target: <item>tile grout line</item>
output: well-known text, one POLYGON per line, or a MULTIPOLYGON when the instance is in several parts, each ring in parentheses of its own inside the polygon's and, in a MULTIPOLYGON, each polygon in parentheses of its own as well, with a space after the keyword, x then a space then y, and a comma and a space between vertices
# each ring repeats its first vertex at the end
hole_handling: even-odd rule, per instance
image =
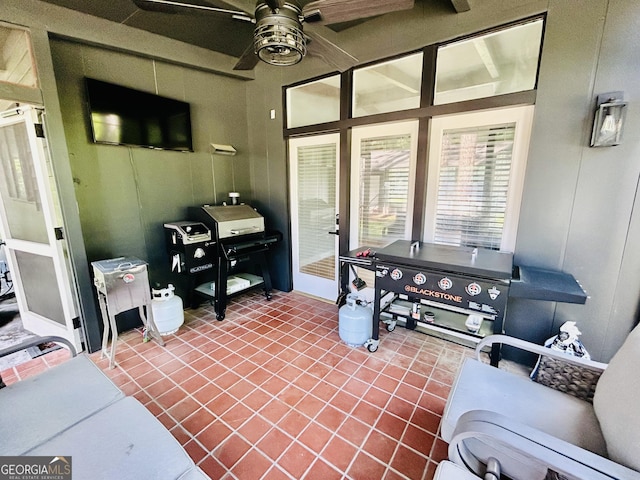
MULTIPOLYGON (((272 304, 267 313, 262 312, 255 316, 242 313, 232 319, 234 324, 224 325, 206 322, 209 312, 201 316, 192 315, 186 333, 175 337, 180 340, 180 345, 172 349, 167 348, 163 351, 170 353, 167 360, 157 365, 137 352, 142 361, 131 369, 145 364, 162 377, 143 388, 127 370, 125 379, 131 382, 157 406, 160 412, 158 416, 165 415, 173 422, 171 430, 180 425, 180 436, 188 439, 182 445, 192 441, 206 453, 199 463, 211 456, 234 478, 233 470, 252 451, 258 452, 272 463, 263 474, 264 479, 276 466, 280 472, 286 472, 277 463, 295 442, 314 456, 305 468, 304 475, 309 474, 319 459, 345 477, 360 453, 377 460, 364 447, 374 432, 392 440, 396 443, 388 463, 383 463, 385 475, 391 472, 404 478, 409 478, 390 465, 401 445, 426 459, 426 468, 432 463, 431 456, 437 447, 439 429, 434 433, 412 422, 419 408, 439 417, 438 413, 420 405, 419 401, 426 395, 443 398, 427 389, 431 382, 438 382, 445 388, 451 386, 433 377, 435 371, 448 372, 439 368, 438 363, 445 350, 441 347, 427 377, 420 388, 405 382, 412 368, 427 345, 423 342, 410 341, 406 335, 391 343, 390 358, 370 358, 381 364, 377 369, 366 363, 368 358, 360 362, 354 360, 349 351, 338 361, 333 357, 341 355, 334 352, 334 347, 343 344, 336 343, 335 336, 336 320, 316 315, 308 318, 289 313, 299 308, 299 304, 285 307, 274 317, 270 313, 283 307, 272 304), (331 404, 341 394, 355 395, 344 387, 355 380, 367 384, 367 389, 355 397, 358 404, 363 403, 379 410, 374 421, 358 446, 338 433, 349 418, 361 422, 358 418, 353 416, 355 406, 348 411, 331 404), (229 373, 239 377, 224 388, 211 401, 215 400, 223 392, 252 412, 234 427, 222 418, 234 407, 229 407, 218 415, 194 397, 196 393, 229 373), (232 432, 223 442, 235 434, 250 447, 230 466, 225 465, 214 456, 217 447, 208 451, 197 437, 214 422, 219 422, 232 432), (180 421, 169 412, 173 405, 165 409, 156 399, 150 395, 148 389, 166 378, 173 387, 178 387, 184 396, 180 403, 189 397, 198 407, 180 421), (411 400, 403 398, 399 390, 403 384, 418 394, 407 419, 388 413, 403 424, 402 432, 396 438, 375 427, 390 404, 395 398, 411 404, 411 400), (271 378, 278 378, 285 384, 276 394, 262 388, 266 382, 256 384, 234 368, 246 362, 263 369, 268 362, 259 363, 255 357, 261 354, 283 362, 282 366, 274 371, 265 368, 271 378), (283 402, 287 409, 284 415, 274 422, 260 414, 263 407, 252 409, 244 401, 251 394, 229 392, 242 381, 246 382, 269 397, 271 401, 283 402), (314 380, 316 386, 325 381, 335 389, 330 398, 326 400, 309 391, 290 404, 280 398, 280 394, 289 388, 302 389, 296 381, 309 374, 314 380), (355 447, 355 453, 343 471, 322 456, 336 437, 355 447), (275 461, 259 448, 257 444, 276 428, 291 441, 275 461), (223 366, 223 371, 210 379, 181 357, 196 350, 211 361, 209 368, 215 365, 223 366), (417 450, 402 441, 410 425, 434 437, 429 453, 417 450), (331 435, 317 453, 300 440, 301 436, 312 424, 329 431, 331 435), (408 367, 400 367, 403 371, 401 378, 390 375, 384 368, 394 365, 393 361, 401 352, 404 346, 410 346, 413 353, 408 367), (182 426, 185 421, 195 415, 202 409, 210 413, 214 421, 205 426, 199 432, 193 433, 182 426), (239 431, 254 419, 263 420, 269 427, 256 441, 252 442, 239 431), (306 423, 295 436, 282 429, 279 422, 292 412, 302 416, 306 423), (344 415, 338 426, 330 429, 318 421, 318 416, 330 405, 344 415), (298 408, 304 398, 312 398, 325 404, 311 416, 298 408), (251 327, 257 325, 266 326, 271 336, 269 344, 253 345, 266 335, 254 336, 251 327), (199 375, 207 382, 194 391, 187 391, 183 384, 199 375), (382 405, 366 398, 376 388, 388 396, 382 405), (253 352, 234 365, 228 365, 223 362, 243 350, 253 352), (178 380, 171 376, 185 367, 192 368, 194 373, 187 378, 178 380), (321 357, 314 356, 316 347, 326 341, 334 343, 321 357), (384 377, 396 382, 391 391, 382 388, 375 383, 384 377), (183 365, 167 374, 162 371, 162 366, 177 360, 183 365), (326 379, 333 371, 345 376, 340 386, 326 379), (338 367, 346 359, 355 367, 349 374, 338 367), (309 372, 317 364, 328 370, 320 376, 309 372), (314 362, 304 368, 292 362, 300 358, 314 362), (369 381, 358 376, 359 372, 367 376, 367 369, 376 373, 369 381), (282 348, 274 354, 266 349, 275 342, 282 348), (295 356, 288 360, 278 357, 283 353, 295 356), (181 346, 192 346, 190 351, 181 352, 181 346), (295 369, 292 375, 283 371, 291 367, 295 369), (211 349, 205 345, 215 342, 216 349, 211 349), (200 343, 196 346, 189 345, 195 338, 200 343), (306 342, 297 348, 292 346, 300 342, 306 342), (228 354, 221 356, 216 355, 217 351, 228 354), (216 333, 220 334, 220 343, 216 337, 216 333), (256 320, 266 317, 265 321, 256 320), (227 336, 236 336, 232 340, 227 336)), ((464 359, 464 355, 454 353, 458 364, 464 359)), ((164 354, 158 351, 151 359, 164 354)), ((434 352, 429 351, 430 356, 435 356, 434 352)))

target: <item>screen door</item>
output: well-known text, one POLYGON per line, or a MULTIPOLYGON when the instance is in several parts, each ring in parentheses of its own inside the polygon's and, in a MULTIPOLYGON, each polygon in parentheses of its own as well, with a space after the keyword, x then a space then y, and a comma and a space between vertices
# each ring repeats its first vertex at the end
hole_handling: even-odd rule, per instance
POLYGON ((0 234, 6 245, 7 260, 13 280, 21 318, 25 328, 41 336, 54 335, 66 338, 80 350, 80 328, 74 328, 77 311, 73 286, 67 263, 68 259, 62 226, 56 187, 40 120, 42 112, 34 108, 23 108, 0 114, 0 209, 0 234))

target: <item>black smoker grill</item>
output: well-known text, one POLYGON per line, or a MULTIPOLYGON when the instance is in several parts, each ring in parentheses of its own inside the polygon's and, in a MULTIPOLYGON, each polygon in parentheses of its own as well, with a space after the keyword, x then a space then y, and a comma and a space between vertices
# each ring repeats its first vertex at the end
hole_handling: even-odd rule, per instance
POLYGON ((216 242, 212 239, 211 230, 202 223, 198 222, 180 221, 181 222, 164 223, 166 243, 171 260, 171 271, 177 273, 185 273, 194 274, 211 269, 213 268, 217 258, 216 246, 216 242))
POLYGON ((218 320, 224 320, 228 295, 254 287, 263 286, 266 298, 270 300, 272 287, 265 254, 275 243, 281 240, 281 234, 277 232, 265 233, 264 218, 257 211, 248 205, 240 205, 190 207, 188 212, 190 218, 201 222, 211 229, 213 240, 217 245, 215 263, 217 267, 214 281, 203 284, 195 288, 198 293, 211 298, 218 320), (247 270, 258 270, 259 276, 249 272, 247 270))

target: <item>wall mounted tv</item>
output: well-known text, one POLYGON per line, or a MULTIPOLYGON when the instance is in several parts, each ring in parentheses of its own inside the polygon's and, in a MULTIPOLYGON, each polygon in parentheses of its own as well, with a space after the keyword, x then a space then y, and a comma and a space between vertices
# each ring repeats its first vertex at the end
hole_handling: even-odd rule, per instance
POLYGON ((93 142, 102 144, 136 146, 179 151, 193 151, 190 112, 190 105, 185 102, 89 78, 85 78, 93 142))

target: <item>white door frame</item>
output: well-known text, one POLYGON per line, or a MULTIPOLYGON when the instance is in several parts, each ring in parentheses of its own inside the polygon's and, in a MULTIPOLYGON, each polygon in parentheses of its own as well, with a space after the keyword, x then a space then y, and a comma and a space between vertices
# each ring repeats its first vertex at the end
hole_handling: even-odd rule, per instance
MULTIPOLYGON (((299 208, 298 201, 299 187, 297 179, 298 173, 297 149, 301 147, 332 143, 336 145, 336 167, 335 190, 336 194, 334 215, 339 214, 339 191, 340 137, 339 133, 333 133, 306 137, 297 137, 289 139, 290 192, 291 220, 293 288, 298 291, 329 300, 335 300, 338 294, 339 285, 338 250, 338 235, 335 235, 334 270, 334 279, 328 279, 306 274, 300 271, 299 257, 300 253, 300 242, 305 240, 298 237, 298 222, 299 208)), ((329 230, 325 231, 319 234, 330 235, 329 230)))
POLYGON ((12 238, 5 202, 0 197, 0 233, 5 243, 8 263, 11 273, 21 318, 24 328, 41 336, 60 336, 71 342, 79 352, 82 348, 81 328, 74 328, 74 321, 78 316, 75 288, 68 263, 66 240, 56 238, 56 231, 63 232, 62 222, 56 188, 45 139, 37 136, 35 125, 41 123, 40 118, 42 111, 31 107, 21 108, 0 116, 0 128, 21 124, 25 125, 35 173, 39 206, 42 210, 47 236, 47 243, 43 243, 12 238), (64 324, 30 310, 22 276, 18 266, 17 257, 21 253, 43 256, 51 260, 57 285, 50 285, 48 291, 41 293, 59 296, 64 319, 64 324))

